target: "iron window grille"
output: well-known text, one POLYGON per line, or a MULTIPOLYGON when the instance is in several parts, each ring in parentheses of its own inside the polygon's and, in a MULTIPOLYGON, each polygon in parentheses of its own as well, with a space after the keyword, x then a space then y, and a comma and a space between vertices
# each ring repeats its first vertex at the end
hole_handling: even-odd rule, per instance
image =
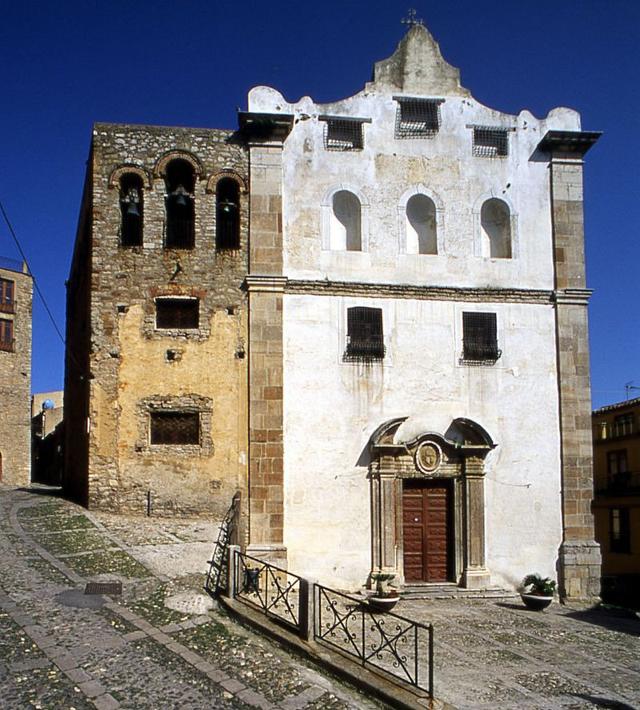
POLYGON ((156 327, 160 329, 197 329, 199 326, 199 300, 194 298, 158 298, 156 301, 156 327))
POLYGON ((441 99, 430 99, 403 97, 394 97, 398 104, 396 115, 395 138, 429 138, 438 133, 440 125, 440 105, 445 101, 441 99))
POLYGON ((14 352, 14 337, 13 320, 0 319, 0 350, 7 352, 14 352))
POLYGON ((7 313, 15 313, 15 301, 14 297, 15 291, 15 283, 11 280, 0 278, 0 312, 7 313))
POLYGON ((200 445, 200 418, 198 412, 150 412, 150 444, 155 445, 200 445))
POLYGON ((496 313, 463 312, 463 361, 469 363, 494 363, 501 357, 502 351, 498 348, 497 333, 497 322, 496 313))
POLYGON ((385 356, 385 350, 383 332, 382 310, 377 308, 360 307, 348 308, 347 315, 347 344, 344 356, 344 361, 349 362, 362 361, 366 362, 383 360, 385 356))
POLYGON ((509 151, 508 130, 510 129, 485 126, 473 126, 473 155, 477 157, 482 157, 499 158, 508 156, 509 151))
POLYGON ((319 120, 325 121, 324 132, 324 145, 326 150, 335 151, 350 151, 363 149, 364 145, 364 137, 363 124, 372 121, 370 119, 346 117, 319 116, 319 120))

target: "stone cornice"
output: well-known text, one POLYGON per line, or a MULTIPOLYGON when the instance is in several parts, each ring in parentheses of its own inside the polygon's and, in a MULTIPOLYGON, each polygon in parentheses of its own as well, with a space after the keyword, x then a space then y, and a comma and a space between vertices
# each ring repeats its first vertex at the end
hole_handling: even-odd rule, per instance
POLYGON ((566 288, 568 289, 556 290, 553 295, 553 299, 557 304, 564 305, 587 305, 593 291, 591 289, 575 288, 566 288))
POLYGON ((582 157, 597 141, 603 133, 599 132, 571 131, 557 130, 551 130, 547 132, 538 145, 539 149, 546 152, 582 157))
POLYGON ((250 274, 245 277, 244 285, 247 291, 252 292, 273 292, 280 293, 284 292, 287 281, 287 277, 272 275, 266 275, 250 274))
POLYGON ((549 290, 505 288, 483 288, 427 286, 322 280, 307 280, 287 279, 285 291, 288 294, 305 295, 320 295, 365 296, 383 298, 403 298, 421 300, 436 300, 482 302, 506 302, 548 304, 552 302, 553 291, 549 290))

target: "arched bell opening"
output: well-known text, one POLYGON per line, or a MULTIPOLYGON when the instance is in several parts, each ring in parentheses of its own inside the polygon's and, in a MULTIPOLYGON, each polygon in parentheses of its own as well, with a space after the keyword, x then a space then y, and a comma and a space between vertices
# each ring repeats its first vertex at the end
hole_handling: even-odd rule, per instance
POLYGON ((489 434, 478 423, 462 418, 454 419, 441 433, 424 429, 416 434, 416 422, 406 418, 398 418, 383 424, 371 437, 369 475, 371 488, 372 544, 372 573, 382 571, 396 574, 394 585, 441 584, 453 583, 467 588, 483 588, 489 584, 490 575, 486 567, 484 487, 484 458, 495 446, 489 434))

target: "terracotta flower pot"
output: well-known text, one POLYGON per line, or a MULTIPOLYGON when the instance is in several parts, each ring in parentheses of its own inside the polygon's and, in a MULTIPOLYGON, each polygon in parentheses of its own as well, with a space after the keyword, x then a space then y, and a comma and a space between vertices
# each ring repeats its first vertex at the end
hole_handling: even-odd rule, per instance
POLYGON ((373 610, 380 612, 388 612, 396 605, 400 598, 398 594, 397 596, 384 597, 370 596, 367 601, 373 610))
POLYGON ((521 593, 521 597, 526 607, 531 610, 537 611, 541 611, 548 607, 553 600, 553 596, 544 596, 533 594, 521 593))

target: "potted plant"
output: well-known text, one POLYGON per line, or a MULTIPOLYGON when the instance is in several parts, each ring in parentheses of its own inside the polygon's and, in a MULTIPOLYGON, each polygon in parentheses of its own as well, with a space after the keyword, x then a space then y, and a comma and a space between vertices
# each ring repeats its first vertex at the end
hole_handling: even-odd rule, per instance
POLYGON ((525 577, 519 589, 521 597, 526 607, 531 610, 542 611, 552 603, 556 586, 556 582, 548 577, 544 578, 538 574, 530 574, 525 577))
POLYGON ((371 574, 371 579, 376 582, 376 589, 374 594, 367 599, 368 603, 375 611, 390 611, 396 605, 400 598, 397 588, 389 586, 389 582, 395 577, 395 573, 385 572, 375 572, 371 574))

